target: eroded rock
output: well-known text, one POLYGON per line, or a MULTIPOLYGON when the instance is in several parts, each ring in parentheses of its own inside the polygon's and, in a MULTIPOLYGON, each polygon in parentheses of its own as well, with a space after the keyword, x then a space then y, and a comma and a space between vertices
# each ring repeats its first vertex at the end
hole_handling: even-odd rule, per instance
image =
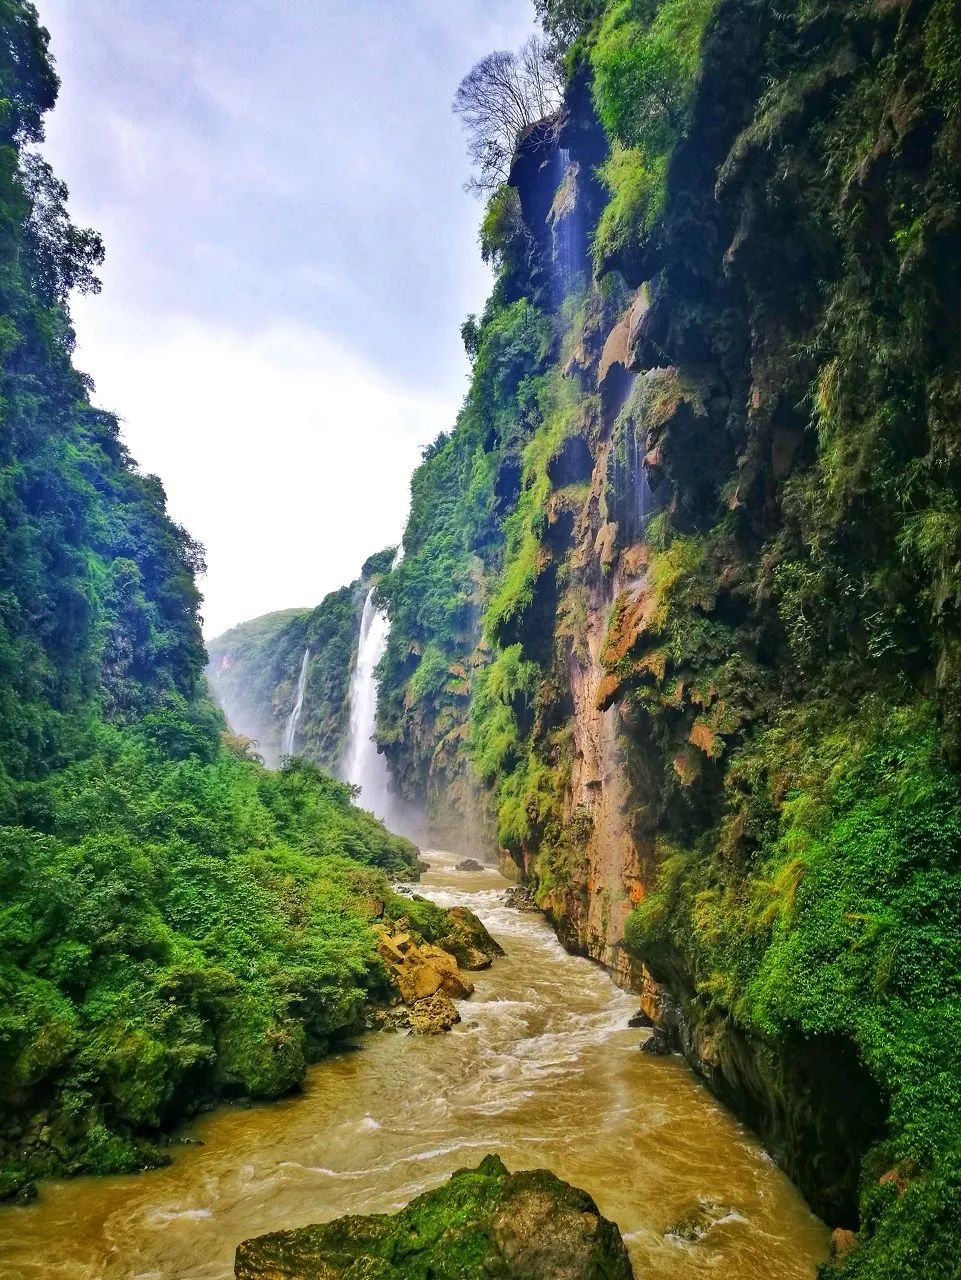
POLYGON ((237 1250, 234 1275, 242 1280, 485 1280, 632 1280, 633 1274, 624 1244, 615 1225, 601 1216, 591 1197, 542 1169, 511 1174, 497 1156, 490 1155, 474 1170, 461 1170, 439 1188, 418 1197, 397 1215, 349 1216, 325 1224, 265 1235, 243 1242, 237 1250))
POLYGON ((417 1000, 408 1005, 410 1027, 412 1032, 427 1035, 435 1035, 448 1031, 462 1019, 449 995, 439 990, 427 998, 417 1000))
POLYGON ((732 1215, 733 1209, 708 1199, 699 1198, 697 1204, 688 1212, 684 1214, 668 1227, 664 1235, 688 1242, 700 1241, 720 1222, 732 1215))
POLYGON ((445 947, 417 940, 410 931, 387 923, 379 930, 378 951, 404 1010, 403 1015, 385 1012, 383 1018, 373 1020, 373 1025, 398 1029, 405 1026, 417 1034, 438 1034, 451 1029, 461 1018, 452 1000, 468 998, 474 991, 473 983, 461 973, 455 953, 445 947))
POLYGON ((437 945, 453 955, 461 968, 472 971, 489 968, 494 958, 505 955, 503 950, 476 915, 467 908, 459 906, 448 911, 449 932, 437 939, 437 945))
POLYGON ((672 1054, 675 1050, 671 1035, 661 1027, 655 1026, 649 1037, 642 1042, 640 1046, 641 1052, 654 1056, 666 1056, 672 1054))

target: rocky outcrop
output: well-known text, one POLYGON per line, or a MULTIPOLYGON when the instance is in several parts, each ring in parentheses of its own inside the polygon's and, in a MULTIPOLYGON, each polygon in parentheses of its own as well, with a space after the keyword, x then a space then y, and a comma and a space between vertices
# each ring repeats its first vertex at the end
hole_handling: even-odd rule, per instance
POLYGON ((503 895, 502 900, 504 905, 523 913, 540 914, 540 909, 537 905, 529 889, 522 886, 509 888, 503 895))
POLYGON ((377 948, 396 996, 394 1007, 374 1012, 371 1025, 395 1029, 406 1027, 412 1032, 422 1034, 439 1034, 449 1030, 461 1019, 454 1001, 468 998, 474 991, 473 983, 460 971, 486 969, 503 951, 474 913, 465 908, 454 908, 448 911, 432 908, 430 919, 430 940, 412 925, 410 918, 403 916, 395 921, 385 917, 378 928, 377 948))
POLYGON ((681 1052, 717 1096, 752 1126, 780 1167, 796 1182, 815 1211, 829 1223, 848 1228, 858 1225, 857 1192, 862 1158, 883 1132, 887 1102, 854 1048, 840 1037, 799 1035, 765 1039, 748 1033, 732 1019, 706 1005, 691 988, 682 957, 673 951, 649 959, 660 981, 653 1009, 656 1023, 649 1039, 640 1046, 647 1053, 681 1052))
POLYGON ((505 953, 476 915, 470 909, 460 906, 447 911, 447 928, 437 939, 437 945, 454 956, 460 966, 469 971, 487 969, 495 959, 505 953))
POLYGON ((591 1197, 542 1169, 511 1174, 497 1156, 490 1155, 474 1170, 460 1170, 445 1185, 418 1197, 398 1214, 344 1217, 326 1224, 266 1235, 243 1242, 237 1250, 234 1273, 237 1280, 478 1280, 630 1280, 634 1276, 624 1244, 615 1225, 601 1216, 591 1197))

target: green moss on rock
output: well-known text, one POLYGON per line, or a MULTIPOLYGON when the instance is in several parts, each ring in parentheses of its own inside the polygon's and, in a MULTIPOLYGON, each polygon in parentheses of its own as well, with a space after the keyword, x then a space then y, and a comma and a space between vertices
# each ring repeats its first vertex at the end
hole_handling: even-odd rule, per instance
POLYGON ((591 1197, 542 1169, 511 1174, 497 1155, 490 1154, 474 1170, 460 1170, 444 1185, 420 1196, 396 1215, 351 1216, 293 1231, 272 1233, 242 1243, 236 1252, 235 1275, 240 1280, 404 1280, 562 1280, 630 1280, 633 1275, 627 1252, 616 1226, 601 1216, 591 1197))

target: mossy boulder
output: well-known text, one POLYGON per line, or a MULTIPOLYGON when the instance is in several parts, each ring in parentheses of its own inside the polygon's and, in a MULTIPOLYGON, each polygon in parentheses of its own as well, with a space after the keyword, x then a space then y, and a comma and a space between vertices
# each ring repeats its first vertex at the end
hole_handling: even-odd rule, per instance
POLYGON ((436 939, 437 945, 454 956, 461 968, 471 971, 488 968, 494 959, 504 955, 504 951, 491 935, 477 916, 467 908, 459 906, 450 909, 448 913, 448 931, 436 939))
POLYGON ((615 1225, 601 1216, 591 1197, 542 1169, 511 1174, 497 1156, 487 1156, 476 1169, 456 1172, 446 1184, 413 1200, 405 1209, 395 1215, 347 1216, 325 1224, 265 1235, 242 1243, 237 1250, 234 1273, 238 1280, 401 1280, 601 1280, 632 1280, 633 1273, 624 1244, 615 1225))

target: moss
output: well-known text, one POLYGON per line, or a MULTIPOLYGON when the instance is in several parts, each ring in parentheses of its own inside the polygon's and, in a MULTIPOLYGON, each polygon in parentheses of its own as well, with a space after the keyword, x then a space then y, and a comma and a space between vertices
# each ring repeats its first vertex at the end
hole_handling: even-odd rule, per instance
POLYGON ((591 1198, 541 1169, 511 1175, 497 1156, 487 1156, 476 1169, 459 1171, 443 1186, 418 1197, 395 1216, 346 1217, 324 1225, 259 1237, 238 1247, 235 1272, 241 1280, 282 1273, 296 1280, 321 1273, 331 1276, 403 1277, 407 1280, 509 1280, 536 1280, 559 1267, 574 1280, 630 1280, 632 1273, 625 1248, 615 1226, 600 1216, 591 1198))
POLYGON ((891 706, 875 700, 842 721, 830 705, 812 704, 797 708, 739 752, 728 766, 728 806, 708 859, 691 850, 663 854, 658 887, 631 915, 626 936, 631 951, 642 959, 667 943, 681 949, 691 966, 700 1003, 723 1010, 759 1037, 837 1036, 853 1040, 889 1102, 891 1135, 884 1159, 913 1161, 920 1178, 908 1205, 865 1182, 864 1219, 870 1241, 844 1274, 871 1275, 909 1256, 920 1236, 938 1242, 925 1267, 950 1249, 938 1236, 939 1204, 951 1203, 961 1137, 956 1118, 961 1089, 961 931, 961 880, 957 871, 961 842, 961 788, 938 756, 935 725, 928 705, 891 706))

